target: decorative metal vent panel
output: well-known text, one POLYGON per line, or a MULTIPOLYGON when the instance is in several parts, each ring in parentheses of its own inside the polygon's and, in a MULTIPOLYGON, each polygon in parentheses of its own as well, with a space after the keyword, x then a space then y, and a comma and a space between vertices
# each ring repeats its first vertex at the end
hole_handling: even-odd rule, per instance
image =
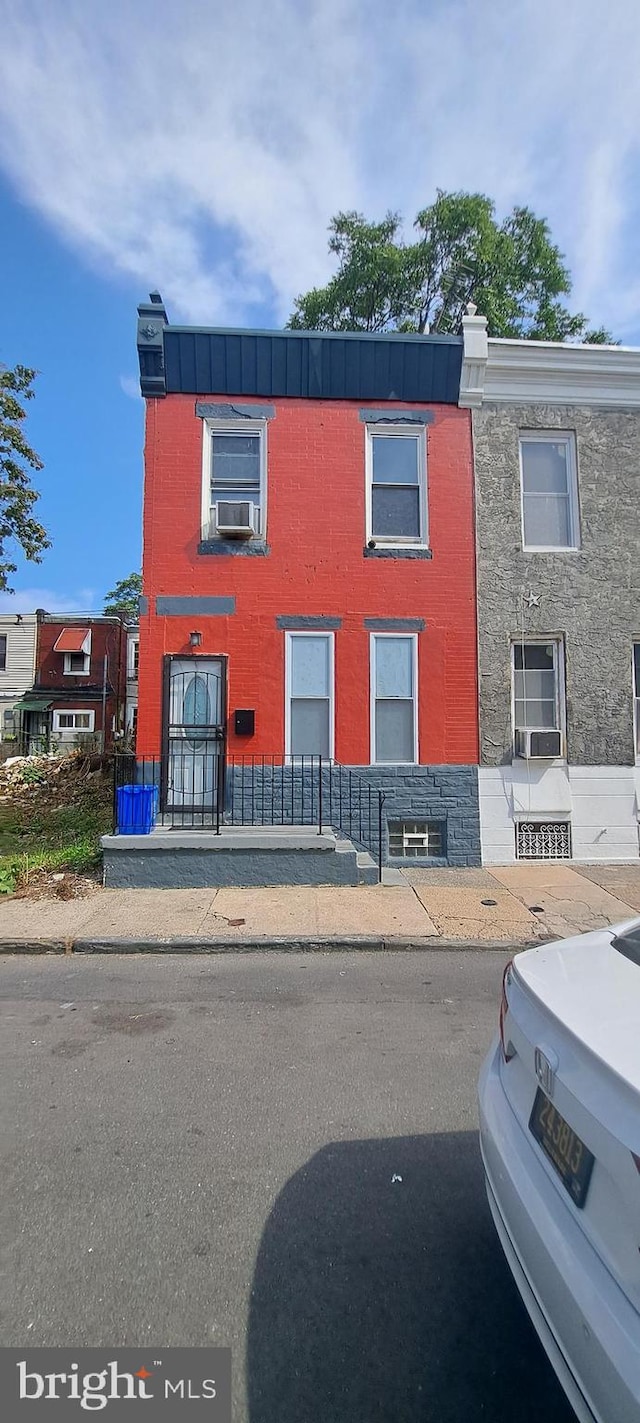
POLYGON ((571 858, 571 832, 570 821, 519 821, 516 826, 516 859, 521 860, 558 860, 571 858))

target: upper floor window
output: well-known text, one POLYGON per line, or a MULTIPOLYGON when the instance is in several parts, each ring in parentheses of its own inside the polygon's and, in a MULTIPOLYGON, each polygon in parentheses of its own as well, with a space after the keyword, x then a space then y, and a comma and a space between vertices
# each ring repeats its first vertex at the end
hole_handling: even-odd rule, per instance
POLYGON ((90 670, 90 654, 82 652, 72 652, 64 654, 64 674, 71 675, 88 675, 90 670))
POLYGON ((128 658, 127 676, 129 680, 137 680, 139 669, 139 641, 138 637, 129 637, 127 654, 128 658))
POLYGON ((0 635, 0 671, 6 670, 7 662, 7 635, 0 635))
POLYGON ((91 659, 91 629, 86 627, 76 627, 64 628, 55 641, 53 648, 54 652, 63 655, 63 671, 65 675, 89 675, 91 659))
POLYGON ((205 473, 203 497, 203 536, 207 539, 247 539, 264 536, 266 525, 266 427, 264 422, 244 420, 236 426, 218 426, 205 423, 205 473))
POLYGON ((423 427, 419 431, 389 427, 379 430, 367 429, 367 539, 381 544, 427 546, 426 436, 423 427))
POLYGON ((523 546, 527 550, 573 550, 579 548, 579 530, 577 476, 575 441, 573 434, 565 434, 534 431, 523 433, 520 438, 523 546))

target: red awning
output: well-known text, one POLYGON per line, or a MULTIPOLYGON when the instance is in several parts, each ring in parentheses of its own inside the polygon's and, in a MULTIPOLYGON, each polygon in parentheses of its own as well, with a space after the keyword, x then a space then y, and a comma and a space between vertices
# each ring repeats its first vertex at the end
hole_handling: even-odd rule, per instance
POLYGON ((79 653, 85 650, 84 644, 90 633, 90 629, 86 627, 80 627, 76 628, 66 628, 61 632, 54 645, 54 651, 65 653, 79 653))

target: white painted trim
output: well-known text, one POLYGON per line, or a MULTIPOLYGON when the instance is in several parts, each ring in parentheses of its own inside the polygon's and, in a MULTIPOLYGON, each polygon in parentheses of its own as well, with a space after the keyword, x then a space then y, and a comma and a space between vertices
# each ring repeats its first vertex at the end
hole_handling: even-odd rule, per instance
POLYGON ((458 405, 477 409, 487 402, 521 404, 582 405, 606 408, 622 407, 640 409, 640 348, 630 347, 487 338, 486 318, 474 314, 463 317, 463 357, 458 405))
POLYGON ((212 529, 211 510, 212 434, 250 435, 260 435, 260 525, 255 537, 262 539, 266 538, 268 486, 267 473, 267 437, 268 421, 255 419, 227 420, 203 419, 202 485, 201 492, 201 536, 204 541, 217 537, 212 529))
POLYGON ((411 428, 401 424, 395 425, 385 423, 383 427, 372 425, 365 425, 365 494, 366 522, 365 537, 368 544, 374 537, 376 546, 391 548, 429 548, 427 431, 427 427, 411 428), (418 447, 418 477, 420 530, 418 538, 387 538, 372 533, 372 504, 373 470, 372 440, 374 436, 381 437, 393 436, 416 440, 418 447))
POLYGON ((519 432, 519 459, 522 547, 525 552, 578 552, 580 548, 580 528, 576 437, 574 431, 529 430, 522 428, 519 432), (569 522, 572 541, 569 545, 535 545, 526 543, 525 518, 524 469, 522 447, 523 443, 542 443, 551 442, 565 445, 568 452, 567 458, 569 513, 569 522))
POLYGON ((314 637, 327 639, 329 643, 329 744, 330 750, 329 759, 333 762, 335 755, 335 632, 322 629, 308 629, 285 632, 285 756, 291 756, 291 711, 292 693, 291 680, 292 660, 291 651, 293 639, 314 637))
POLYGON ((418 634, 414 633, 391 632, 370 632, 370 745, 369 760, 371 766, 390 765, 419 765, 419 700, 418 669, 418 634), (412 643, 412 681, 414 716, 413 736, 414 748, 414 762, 383 762, 375 759, 375 708, 377 699, 376 694, 376 640, 390 637, 407 640, 412 643))
POLYGON ((88 734, 92 733, 95 729, 95 710, 86 708, 61 708, 53 710, 52 721, 52 731, 62 735, 66 734, 73 735, 78 732, 88 734), (59 721, 60 715, 87 715, 90 719, 90 723, 89 727, 61 727, 59 721))
POLYGON ((522 761, 518 766, 479 767, 478 774, 482 855, 483 864, 506 864, 515 862, 515 827, 518 820, 569 820, 571 825, 572 859, 577 862, 639 861, 638 817, 639 773, 631 766, 589 767, 566 765, 562 769, 545 763, 532 763, 529 779, 522 761), (531 810, 526 810, 527 799, 531 810))

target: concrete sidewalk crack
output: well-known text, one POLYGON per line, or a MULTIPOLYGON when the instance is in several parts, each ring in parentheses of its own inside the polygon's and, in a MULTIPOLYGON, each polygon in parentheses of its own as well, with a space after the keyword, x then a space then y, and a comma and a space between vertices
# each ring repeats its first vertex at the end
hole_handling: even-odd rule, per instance
POLYGON ((418 902, 429 924, 431 924, 439 937, 442 935, 442 929, 438 925, 436 921, 429 912, 426 906, 420 897, 417 891, 417 887, 412 883, 409 885, 418 902))

